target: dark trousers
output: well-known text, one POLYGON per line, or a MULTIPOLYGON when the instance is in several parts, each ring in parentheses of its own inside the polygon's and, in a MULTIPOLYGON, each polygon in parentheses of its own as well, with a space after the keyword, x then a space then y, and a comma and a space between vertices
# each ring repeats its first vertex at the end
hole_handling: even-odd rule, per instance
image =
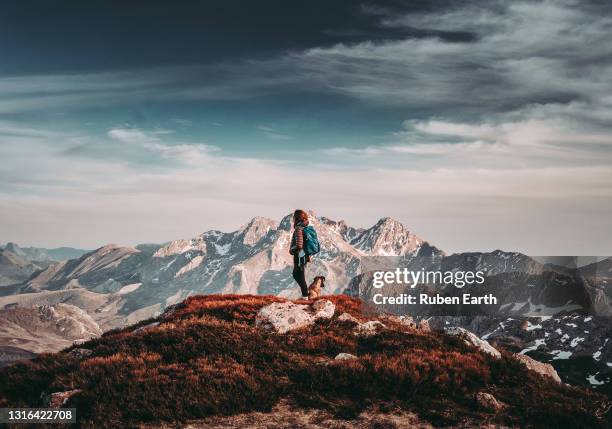
POLYGON ((298 255, 294 255, 293 261, 294 265, 292 275, 295 281, 297 282, 301 289, 302 295, 304 297, 308 296, 308 286, 305 277, 305 271, 306 263, 303 259, 303 263, 300 267, 298 255))

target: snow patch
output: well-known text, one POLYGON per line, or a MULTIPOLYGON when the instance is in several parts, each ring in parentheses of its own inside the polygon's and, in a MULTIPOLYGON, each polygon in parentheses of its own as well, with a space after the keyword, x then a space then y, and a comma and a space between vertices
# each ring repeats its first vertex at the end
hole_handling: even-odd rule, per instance
POLYGON ((213 244, 215 248, 215 252, 220 255, 226 255, 229 251, 231 246, 231 242, 224 245, 219 245, 215 243, 213 243, 213 244))
POLYGON ((544 339, 536 339, 534 345, 522 350, 520 353, 521 354, 525 354, 531 351, 536 350, 539 346, 544 345, 546 345, 546 343, 544 339))
POLYGON ((542 329, 542 325, 541 324, 533 325, 528 320, 528 325, 526 329, 526 331, 532 331, 538 329, 542 329))
POLYGON ((584 341, 585 338, 583 337, 577 337, 573 339, 572 340, 570 346, 573 348, 577 346, 580 342, 584 341))
POLYGON ((593 375, 589 375, 591 376, 587 377, 587 381, 593 386, 602 385, 604 384, 604 381, 600 381, 595 378, 595 377, 597 374, 593 375))
POLYGON ((568 351, 554 350, 550 353, 554 356, 553 359, 554 360, 561 360, 568 359, 572 356, 572 352, 568 351))

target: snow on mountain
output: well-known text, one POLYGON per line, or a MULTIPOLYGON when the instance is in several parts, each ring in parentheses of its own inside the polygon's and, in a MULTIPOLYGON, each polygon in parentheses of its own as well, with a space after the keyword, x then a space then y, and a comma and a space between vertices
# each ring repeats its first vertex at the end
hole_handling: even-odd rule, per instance
MULTIPOLYGON (((86 310, 103 330, 121 326, 158 315, 167 307, 195 294, 237 293, 242 294, 272 294, 292 298, 298 297, 299 291, 291 276, 293 258, 288 252, 292 228, 291 215, 287 215, 279 222, 257 216, 234 232, 208 231, 189 239, 179 239, 162 245, 144 244, 134 248, 108 245, 73 259, 60 262, 21 278, 18 292, 28 292, 0 298, 0 307, 26 307, 67 302, 86 310)), ((416 264, 430 264, 414 268, 434 268, 443 271, 464 270, 483 271, 495 280, 490 285, 493 292, 511 305, 500 310, 505 319, 474 322, 455 322, 477 333, 496 340, 518 338, 515 352, 538 353, 546 348, 547 358, 557 366, 586 357, 596 363, 589 367, 589 374, 609 384, 610 344, 598 342, 592 338, 609 336, 609 332, 589 325, 579 332, 567 323, 575 323, 579 329, 589 321, 567 321, 565 325, 541 319, 531 320, 526 330, 515 331, 521 327, 520 317, 576 311, 592 311, 601 317, 611 311, 609 286, 612 282, 609 260, 577 270, 543 264, 521 253, 497 250, 489 253, 473 252, 446 256, 442 251, 416 235, 396 220, 383 218, 370 228, 353 228, 344 222, 310 215, 321 244, 321 251, 308 268, 308 279, 320 274, 327 277, 325 294, 343 293, 360 271, 360 263, 366 256, 406 256, 416 264), (510 273, 520 273, 516 282, 510 273), (432 258, 413 258, 413 256, 436 256, 432 258)), ((2 257, 27 264, 26 260, 4 248, 2 257)), ((596 327, 610 319, 598 317, 596 327)), ((444 322, 454 323, 452 317, 444 322)))
POLYGON ((153 256, 156 257, 165 257, 182 254, 193 251, 194 252, 206 253, 207 247, 203 236, 199 236, 191 239, 183 239, 175 240, 166 245, 155 252, 153 256))
POLYGON ((355 231, 356 235, 350 242, 351 245, 367 254, 378 256, 398 256, 416 252, 426 242, 412 233, 403 225, 389 216, 379 220, 373 227, 359 232, 355 231))
MULTIPOLYGON (((127 312, 163 303, 172 296, 172 302, 195 293, 240 293, 298 295, 291 276, 292 258, 288 251, 291 233, 291 215, 287 215, 279 222, 258 216, 234 232, 208 231, 190 239, 175 240, 162 246, 147 245, 134 248, 108 245, 73 260, 61 262, 44 270, 24 284, 22 292, 83 288, 99 293, 121 294, 127 312), (139 283, 140 287, 126 294, 124 286, 139 283)), ((343 221, 336 221, 311 215, 311 221, 317 231, 322 248, 309 269, 310 276, 323 275, 327 276, 328 293, 340 293, 357 273, 361 257, 369 255, 402 255, 416 253, 423 247, 431 247, 398 222, 386 217, 369 229, 352 228, 343 221)))
POLYGON ((429 321, 433 326, 458 325, 470 330, 490 342, 513 352, 527 354, 540 361, 552 364, 566 383, 588 385, 588 377, 595 377, 601 384, 594 386, 598 390, 612 393, 612 343, 609 339, 612 335, 612 325, 609 317, 588 316, 571 312, 567 312, 552 317, 546 316, 524 318, 518 317, 479 317, 438 318, 429 321))
POLYGON ((335 221, 325 217, 321 217, 320 221, 327 226, 332 230, 338 233, 346 242, 350 243, 361 234, 366 230, 362 228, 354 228, 346 224, 345 220, 335 221))

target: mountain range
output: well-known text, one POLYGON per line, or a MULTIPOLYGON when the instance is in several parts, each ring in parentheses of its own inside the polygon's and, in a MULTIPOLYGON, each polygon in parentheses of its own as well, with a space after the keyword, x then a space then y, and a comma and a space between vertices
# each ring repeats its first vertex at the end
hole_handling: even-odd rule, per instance
MULTIPOLYGON (((6 245, 0 255, 0 309, 0 313, 28 307, 33 313, 23 318, 28 341, 18 341, 24 351, 39 352, 33 332, 47 329, 54 339, 59 333, 46 322, 33 322, 41 314, 40 307, 73 306, 81 310, 103 331, 122 327, 159 315, 167 308, 193 295, 228 294, 276 295, 291 299, 299 297, 299 290, 291 277, 292 259, 288 252, 291 233, 291 216, 287 215, 280 222, 258 216, 234 232, 208 231, 189 239, 181 239, 161 244, 143 244, 132 247, 110 244, 88 252, 72 249, 61 252, 54 249, 37 252, 30 248, 26 251, 13 244, 6 245), (35 259, 45 255, 44 263, 35 259), (68 259, 54 261, 62 255, 68 259)), ((440 269, 486 270, 495 280, 495 289, 511 303, 499 317, 461 317, 431 318, 432 324, 465 326, 500 343, 511 344, 519 352, 545 354, 539 359, 559 365, 578 359, 584 369, 581 382, 598 388, 612 385, 612 344, 606 339, 610 337, 611 295, 609 285, 612 281, 611 260, 607 259, 577 269, 544 263, 517 252, 475 252, 447 255, 444 251, 415 234, 399 222, 390 218, 383 218, 370 228, 354 228, 345 222, 312 215, 311 221, 317 231, 322 249, 309 267, 308 276, 323 275, 327 278, 325 294, 350 293, 352 282, 359 278, 363 258, 398 256, 419 261, 427 260, 440 269), (537 327, 544 315, 547 329, 522 330, 524 320, 537 327), (555 322, 573 313, 585 315, 574 322, 555 322), (561 341, 564 335, 579 335, 581 342, 561 341), (521 282, 513 281, 509 274, 518 272, 525 276, 521 282), (567 323, 580 325, 580 333, 568 328, 567 323), (587 321, 587 313, 597 316, 587 321), (547 313, 551 309, 563 314, 547 313)), ((0 333, 0 346, 15 347, 15 330, 0 333)), ((91 326, 90 321, 73 311, 68 314, 64 317, 74 318, 72 326, 91 326)), ((64 341, 74 341, 76 337, 66 335, 64 341)), ((57 341, 57 351, 67 342, 57 341)), ((15 315, 10 315, 1 320, 14 320, 15 315)))

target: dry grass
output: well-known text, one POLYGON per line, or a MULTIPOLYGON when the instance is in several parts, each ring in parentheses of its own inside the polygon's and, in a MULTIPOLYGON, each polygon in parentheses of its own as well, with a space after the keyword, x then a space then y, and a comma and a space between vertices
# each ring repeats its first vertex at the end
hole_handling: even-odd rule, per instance
MULTIPOLYGON (((299 409, 318 409, 337 419, 356 419, 374 407, 383 413, 392 410, 417 413, 420 418, 436 425, 458 424, 467 420, 530 427, 610 427, 610 412, 601 419, 595 418, 595 411, 605 397, 583 389, 560 386, 531 374, 506 355, 498 362, 469 348, 456 338, 436 333, 423 333, 400 325, 369 338, 354 337, 350 322, 318 321, 313 328, 282 335, 264 333, 254 327, 255 315, 262 306, 282 299, 276 297, 229 295, 190 298, 157 320, 159 325, 135 332, 133 327, 111 332, 82 346, 93 350, 93 354, 82 362, 64 353, 48 355, 3 369, 0 373, 0 406, 39 406, 43 392, 83 389, 71 399, 68 406, 77 407, 81 427, 113 426, 118 427, 146 423, 175 422, 252 412, 268 412, 286 398, 299 409), (479 410, 473 399, 474 393, 482 390, 490 392, 509 406, 504 413, 492 414, 479 410), (335 362, 332 357, 341 352, 355 353, 360 359, 335 362)), ((345 296, 331 297, 337 307, 337 315, 346 312, 365 320, 359 301, 345 296)), ((140 328, 150 324, 151 320, 139 323, 140 328)))

